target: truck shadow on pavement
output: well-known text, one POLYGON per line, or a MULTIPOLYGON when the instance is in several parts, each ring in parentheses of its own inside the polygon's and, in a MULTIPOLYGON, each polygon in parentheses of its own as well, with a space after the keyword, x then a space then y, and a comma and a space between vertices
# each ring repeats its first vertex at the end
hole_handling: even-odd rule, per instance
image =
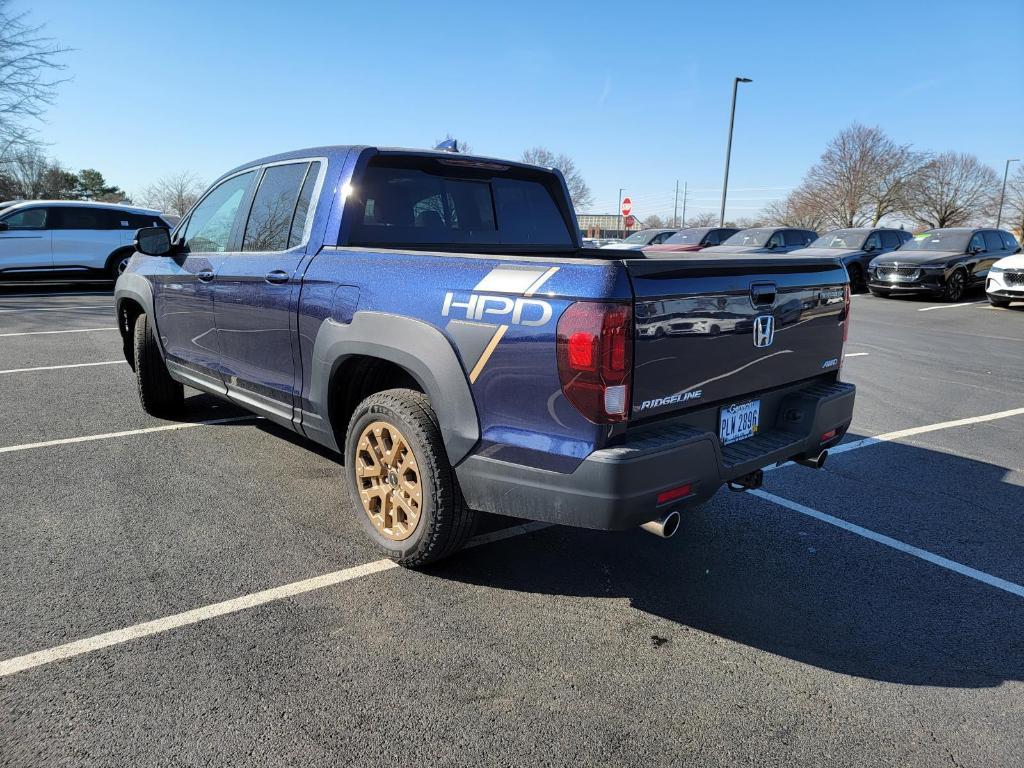
MULTIPOLYGON (((629 598, 631 610, 609 603, 605 629, 612 644, 629 635, 661 652, 695 641, 693 629, 806 664, 855 677, 895 683, 962 688, 992 687, 1024 676, 1024 599, 758 498, 724 491, 702 508, 687 512, 676 538, 665 542, 640 531, 617 534, 558 528, 468 551, 431 571, 437 577, 498 589, 583 599, 629 598), (635 611, 650 614, 651 621, 636 618, 635 611)), ((796 480, 783 474, 809 471, 796 467, 769 473, 768 491, 1013 581, 1024 550, 1018 515, 1024 507, 1024 488, 1006 481, 1006 468, 906 445, 888 444, 833 458, 834 470, 796 480), (931 519, 940 524, 916 534, 912 528, 931 519), (808 496, 819 476, 822 491, 815 501, 808 496), (968 500, 973 488, 986 489, 987 495, 968 500), (904 482, 884 481, 894 471, 904 482)))

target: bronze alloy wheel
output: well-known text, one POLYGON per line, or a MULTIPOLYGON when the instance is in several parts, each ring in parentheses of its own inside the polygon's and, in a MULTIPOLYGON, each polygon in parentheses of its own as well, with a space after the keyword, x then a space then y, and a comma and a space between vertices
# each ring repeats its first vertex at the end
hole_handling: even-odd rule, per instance
POLYGON ((374 421, 363 430, 356 445, 355 470, 360 498, 365 512, 376 530, 390 541, 403 541, 414 533, 421 517, 422 505, 422 486, 416 457, 407 438, 393 425, 384 421, 374 421))

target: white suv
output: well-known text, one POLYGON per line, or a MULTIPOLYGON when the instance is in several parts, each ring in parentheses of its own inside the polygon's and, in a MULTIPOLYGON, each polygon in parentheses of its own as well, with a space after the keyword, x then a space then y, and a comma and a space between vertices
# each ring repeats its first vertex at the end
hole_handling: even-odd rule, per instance
MULTIPOLYGON (((1024 301, 1024 253, 1018 253, 998 260, 989 269, 986 281, 986 289, 988 300, 993 306, 1003 308, 1008 307, 1011 301, 1024 301)), ((1004 239, 1013 237, 1008 233, 1004 233, 1004 239)))
POLYGON ((47 274, 97 274, 115 279, 123 270, 134 251, 131 243, 138 228, 155 226, 170 227, 158 211, 131 206, 77 201, 24 201, 0 208, 0 279, 47 274))

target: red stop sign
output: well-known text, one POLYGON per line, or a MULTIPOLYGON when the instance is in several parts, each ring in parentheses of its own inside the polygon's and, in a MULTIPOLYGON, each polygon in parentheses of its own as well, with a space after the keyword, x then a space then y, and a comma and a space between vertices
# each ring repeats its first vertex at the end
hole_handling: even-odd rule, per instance
POLYGON ((630 228, 634 226, 635 221, 634 217, 630 215, 626 215, 624 220, 624 224, 626 228, 630 228))
POLYGON ((632 209, 632 203, 630 197, 624 197, 621 202, 621 212, 623 216, 630 216, 632 209))

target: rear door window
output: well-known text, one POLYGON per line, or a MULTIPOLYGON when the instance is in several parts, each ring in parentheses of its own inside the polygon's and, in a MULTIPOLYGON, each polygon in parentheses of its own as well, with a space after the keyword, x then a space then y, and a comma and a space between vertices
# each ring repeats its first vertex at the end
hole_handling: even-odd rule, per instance
POLYGON ((979 232, 974 234, 970 241, 969 250, 975 251, 984 251, 986 247, 983 235, 979 232))
POLYGON ((310 233, 315 205, 313 199, 322 164, 318 161, 310 164, 298 198, 289 234, 288 248, 295 247, 307 241, 310 233))
POLYGON ((1003 249, 1003 242, 998 232, 992 231, 987 231, 983 233, 987 250, 992 251, 998 251, 1003 249))
POLYGON ((883 246, 882 233, 874 232, 866 240, 863 246, 865 250, 880 250, 883 246))
POLYGON ((508 245, 564 247, 572 244, 570 232, 550 189, 542 183, 531 179, 507 178, 476 170, 421 168, 371 164, 366 170, 359 189, 362 206, 352 237, 354 244, 383 246, 404 244, 445 245, 508 245))
POLYGON ((62 206, 55 210, 55 223, 51 227, 64 230, 97 230, 110 228, 107 223, 109 211, 97 208, 62 206))
POLYGON ((1009 250, 1015 252, 1019 246, 1019 245, 1015 237, 1010 232, 1001 231, 1000 234, 1004 242, 1004 247, 1009 250))
POLYGON ((882 241, 882 247, 886 249, 894 249, 899 247, 902 242, 899 236, 894 232, 886 231, 880 233, 882 241))
POLYGON ((308 162, 270 166, 266 168, 254 198, 246 226, 242 247, 242 251, 282 251, 288 248, 293 218, 309 166, 308 162))

